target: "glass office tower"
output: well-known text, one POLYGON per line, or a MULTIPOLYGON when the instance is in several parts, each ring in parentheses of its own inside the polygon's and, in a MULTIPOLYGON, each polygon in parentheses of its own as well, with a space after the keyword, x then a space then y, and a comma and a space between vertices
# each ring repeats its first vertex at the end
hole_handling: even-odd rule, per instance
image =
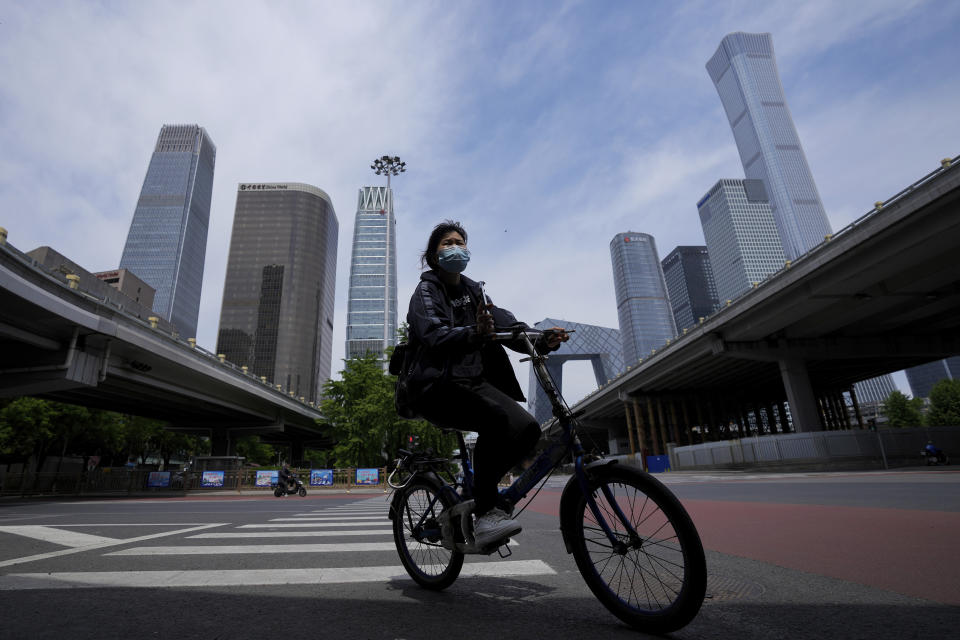
POLYGON ((653 236, 642 233, 627 232, 616 235, 610 243, 620 333, 623 347, 623 358, 626 366, 631 366, 653 350, 661 348, 668 339, 673 339, 677 333, 661 266, 653 236))
POLYGON ((709 316, 718 308, 719 303, 716 285, 706 246, 678 246, 662 260, 662 266, 672 310, 677 328, 681 331, 696 325, 701 317, 709 316))
POLYGON ((746 178, 762 180, 767 188, 771 208, 786 257, 792 260, 820 244, 832 231, 814 182, 785 98, 776 63, 770 33, 752 34, 738 32, 726 36, 706 66, 726 112, 739 152, 746 178))
POLYGON ((698 211, 715 280, 720 306, 736 297, 784 266, 785 258, 763 182, 759 180, 722 179, 716 183, 697 204, 698 211))
POLYGON ((204 129, 196 125, 163 125, 147 170, 119 266, 128 270, 155 289, 154 312, 168 320, 176 327, 182 337, 196 337, 216 155, 216 148, 204 129))
POLYGON ((872 378, 855 383, 854 387, 857 398, 861 406, 872 405, 879 407, 897 388, 891 375, 888 374, 872 378))
POLYGON ((331 370, 338 222, 330 197, 318 187, 299 183, 239 184, 225 281, 217 348, 217 352, 236 365, 248 367, 250 372, 309 402, 317 402, 331 370))
POLYGON ((382 355, 387 347, 396 344, 397 322, 396 236, 392 189, 385 187, 364 187, 360 189, 354 229, 348 302, 347 336, 345 353, 347 358, 361 357, 368 353, 382 355))
POLYGON ((928 397, 933 386, 938 382, 944 379, 960 379, 960 355, 909 368, 905 371, 913 398, 924 398, 928 397))

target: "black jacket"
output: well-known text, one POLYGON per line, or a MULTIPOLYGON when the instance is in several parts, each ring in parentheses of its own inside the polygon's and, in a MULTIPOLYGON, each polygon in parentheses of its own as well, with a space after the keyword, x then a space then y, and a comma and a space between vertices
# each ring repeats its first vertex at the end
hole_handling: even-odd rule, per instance
MULTIPOLYGON (((500 343, 486 342, 480 337, 474 325, 455 326, 453 309, 442 282, 433 270, 424 272, 411 298, 407 318, 409 332, 408 339, 410 352, 406 361, 407 400, 412 406, 436 382, 449 379, 457 369, 470 370, 470 363, 482 361, 482 377, 510 397, 522 403, 525 399, 510 362, 500 343)), ((510 311, 494 306, 491 310, 497 330, 525 324, 518 321, 510 311)), ((481 291, 478 283, 462 275, 461 280, 473 299, 475 305, 481 304, 481 291)))

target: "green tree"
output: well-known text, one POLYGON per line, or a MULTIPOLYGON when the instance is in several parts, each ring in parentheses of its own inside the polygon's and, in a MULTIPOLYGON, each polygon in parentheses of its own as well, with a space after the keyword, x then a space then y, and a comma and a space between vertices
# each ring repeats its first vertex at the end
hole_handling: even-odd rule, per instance
POLYGON ((397 378, 384 371, 383 361, 375 354, 369 352, 366 356, 345 360, 345 367, 339 380, 328 380, 324 387, 321 409, 336 441, 332 454, 328 458, 337 467, 374 467, 383 466, 397 457, 397 449, 405 447, 409 436, 417 436, 422 446, 430 446, 441 455, 450 455, 456 441, 422 420, 404 420, 397 415, 394 406, 394 390, 397 378))
POLYGON ((254 463, 260 465, 275 465, 277 461, 276 449, 271 445, 261 442, 259 436, 246 436, 238 439, 236 445, 236 455, 244 457, 246 463, 254 463))
POLYGON ((929 394, 930 406, 927 416, 927 423, 931 426, 955 426, 960 425, 960 380, 952 379, 944 379, 934 385, 929 394))
POLYGON ((0 454, 15 460, 27 461, 31 456, 35 456, 39 467, 56 439, 56 412, 52 403, 38 398, 28 397, 20 397, 6 403, 0 413, 0 454))
POLYGON ((889 425, 893 427, 907 427, 920 426, 923 422, 921 410, 923 406, 923 401, 918 398, 909 398, 900 391, 894 391, 888 396, 883 405, 883 410, 888 419, 889 425))

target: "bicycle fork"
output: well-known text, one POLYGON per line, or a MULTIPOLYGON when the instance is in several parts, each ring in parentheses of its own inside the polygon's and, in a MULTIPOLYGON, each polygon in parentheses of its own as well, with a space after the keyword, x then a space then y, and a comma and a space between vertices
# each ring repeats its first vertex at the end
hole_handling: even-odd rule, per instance
POLYGON ((643 541, 617 502, 609 487, 606 483, 601 484, 601 490, 607 503, 622 525, 629 539, 629 543, 625 543, 622 537, 617 535, 610 527, 590 489, 582 456, 577 456, 575 464, 575 472, 577 476, 580 488, 583 493, 588 507, 599 525, 610 542, 614 551, 620 555, 624 555, 632 548, 636 549, 642 546, 643 541))

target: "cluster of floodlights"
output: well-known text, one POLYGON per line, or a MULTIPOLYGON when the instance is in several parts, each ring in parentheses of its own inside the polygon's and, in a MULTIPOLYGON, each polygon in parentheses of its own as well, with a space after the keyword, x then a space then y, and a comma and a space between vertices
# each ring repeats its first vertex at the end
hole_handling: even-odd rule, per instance
POLYGON ((374 160, 370 168, 374 171, 376 175, 397 175, 402 172, 406 171, 405 167, 406 163, 401 161, 399 156, 390 156, 385 155, 380 158, 374 160))

